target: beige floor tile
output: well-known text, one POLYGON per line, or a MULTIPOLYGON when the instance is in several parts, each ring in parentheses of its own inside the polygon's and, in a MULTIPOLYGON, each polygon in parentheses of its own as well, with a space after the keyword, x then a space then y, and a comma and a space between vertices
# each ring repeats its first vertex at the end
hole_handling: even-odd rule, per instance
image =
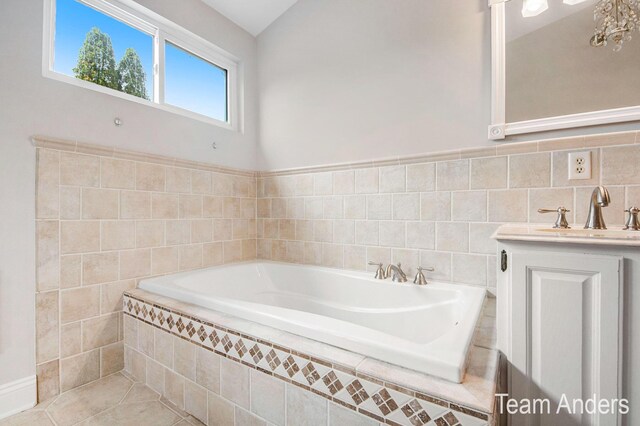
POLYGON ((116 374, 65 393, 58 398, 47 410, 57 424, 60 426, 72 425, 113 407, 119 403, 133 385, 131 381, 120 374, 116 374))
POLYGON ((137 383, 131 389, 122 402, 122 404, 137 403, 142 402, 146 402, 159 400, 160 395, 159 394, 143 384, 137 383))
POLYGON ((182 419, 178 415, 162 404, 158 401, 152 401, 148 402, 142 402, 120 405, 99 414, 79 424, 85 426, 93 425, 98 426, 110 426, 114 425, 125 426, 170 426, 182 419))
POLYGON ((51 421, 47 415, 45 411, 40 410, 38 411, 27 411, 8 418, 0 421, 0 426, 45 426, 54 425, 51 421))

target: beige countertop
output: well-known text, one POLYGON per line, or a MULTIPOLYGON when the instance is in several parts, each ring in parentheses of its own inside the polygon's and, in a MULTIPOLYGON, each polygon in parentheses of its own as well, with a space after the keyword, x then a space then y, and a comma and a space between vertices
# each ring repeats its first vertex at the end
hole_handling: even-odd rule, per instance
POLYGON ((550 243, 560 243, 615 246, 625 246, 640 247, 640 231, 626 231, 619 227, 612 227, 606 230, 583 229, 583 225, 571 225, 571 229, 555 229, 548 225, 540 224, 506 224, 499 227, 491 238, 498 240, 527 241, 550 243))

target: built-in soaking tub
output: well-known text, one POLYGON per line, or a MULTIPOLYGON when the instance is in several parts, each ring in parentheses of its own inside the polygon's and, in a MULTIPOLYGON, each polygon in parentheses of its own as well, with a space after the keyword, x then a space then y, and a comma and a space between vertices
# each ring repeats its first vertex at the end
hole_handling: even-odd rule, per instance
POLYGON ((269 262, 251 262, 217 267, 141 280, 139 287, 144 290, 276 328, 397 365, 456 382, 462 382, 468 352, 485 295, 484 289, 468 286, 431 282, 426 286, 393 283, 389 280, 382 281, 372 278, 371 273, 344 271, 326 268, 269 262))

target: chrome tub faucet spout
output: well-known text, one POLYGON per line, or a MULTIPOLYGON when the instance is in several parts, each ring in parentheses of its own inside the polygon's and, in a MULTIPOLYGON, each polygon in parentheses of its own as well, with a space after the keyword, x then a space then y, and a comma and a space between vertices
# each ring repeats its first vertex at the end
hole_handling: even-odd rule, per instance
POLYGON ((610 196, 608 190, 602 186, 597 186, 594 190, 591 196, 588 217, 587 221, 584 227, 586 229, 607 229, 602 213, 602 208, 608 206, 610 202, 610 196))

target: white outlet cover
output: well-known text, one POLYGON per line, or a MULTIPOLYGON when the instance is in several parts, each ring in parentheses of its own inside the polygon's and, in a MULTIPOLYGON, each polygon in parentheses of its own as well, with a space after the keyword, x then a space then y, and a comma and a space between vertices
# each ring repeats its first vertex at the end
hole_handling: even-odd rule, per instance
POLYGON ((580 152, 572 152, 568 154, 568 180, 582 180, 591 179, 592 175, 592 170, 591 151, 584 151, 580 152))

